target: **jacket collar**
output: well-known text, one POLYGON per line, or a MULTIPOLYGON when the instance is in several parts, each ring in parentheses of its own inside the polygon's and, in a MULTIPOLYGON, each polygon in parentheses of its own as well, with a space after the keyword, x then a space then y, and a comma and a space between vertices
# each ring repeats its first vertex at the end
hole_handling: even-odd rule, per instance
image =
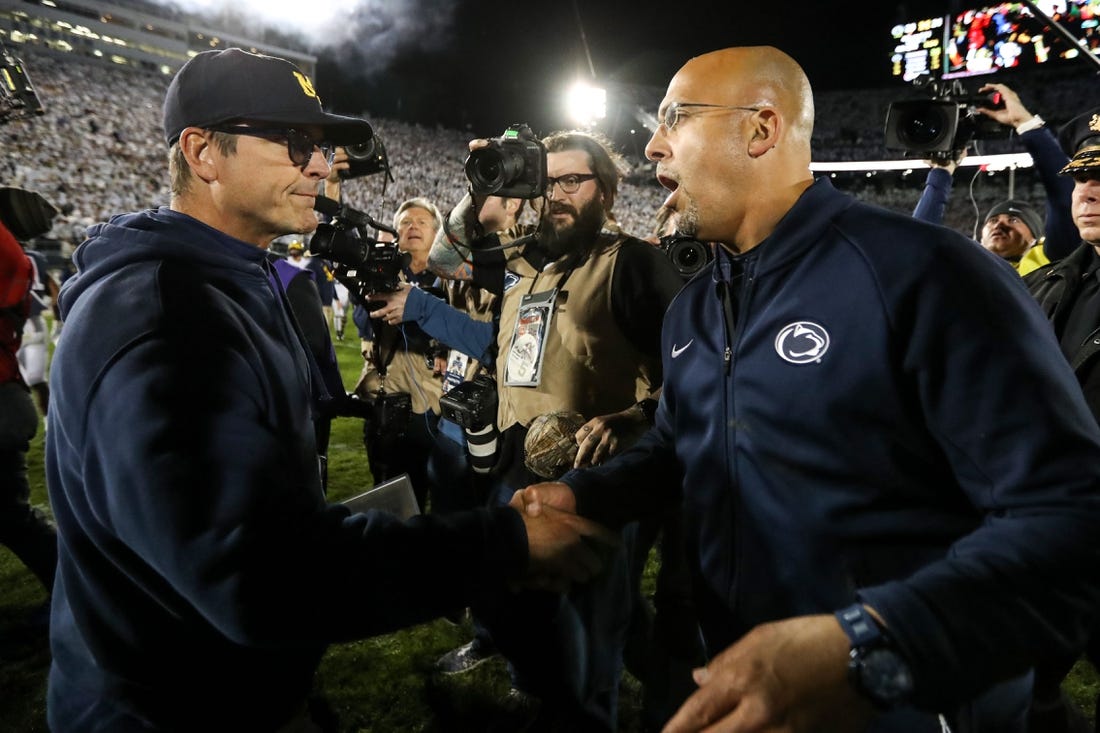
POLYGON ((756 262, 755 270, 757 274, 764 274, 803 254, 819 241, 832 220, 856 202, 854 198, 835 189, 827 178, 819 178, 806 189, 792 207, 781 219, 774 230, 765 240, 745 254, 734 254, 722 247, 717 247, 716 265, 712 276, 715 281, 728 280, 731 268, 735 262, 743 266, 745 260, 752 259, 756 262))

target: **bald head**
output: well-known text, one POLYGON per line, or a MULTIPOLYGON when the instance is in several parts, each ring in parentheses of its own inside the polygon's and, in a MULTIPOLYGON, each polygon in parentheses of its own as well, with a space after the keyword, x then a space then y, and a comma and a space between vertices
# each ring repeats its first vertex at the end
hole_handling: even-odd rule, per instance
POLYGON ((744 47, 719 50, 691 59, 673 76, 659 111, 661 123, 646 148, 648 158, 657 162, 658 180, 673 192, 665 203, 680 214, 680 229, 706 241, 716 241, 742 252, 762 241, 813 180, 809 170, 814 113, 812 91, 805 73, 791 57, 774 47, 744 47))
POLYGON ((804 154, 808 164, 814 120, 814 109, 812 93, 808 78, 797 62, 781 50, 768 46, 729 48, 712 52, 694 58, 685 64, 673 79, 673 85, 680 77, 688 77, 695 83, 712 89, 711 95, 717 94, 728 103, 774 108, 785 122, 784 129, 780 131, 783 145, 795 147, 804 154))

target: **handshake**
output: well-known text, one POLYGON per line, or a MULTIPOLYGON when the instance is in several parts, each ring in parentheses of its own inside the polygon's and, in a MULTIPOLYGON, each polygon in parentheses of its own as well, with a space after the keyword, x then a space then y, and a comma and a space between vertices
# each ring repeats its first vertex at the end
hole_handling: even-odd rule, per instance
POLYGON ((527 532, 529 552, 528 568, 521 585, 538 589, 566 592, 573 583, 582 583, 591 580, 602 570, 609 555, 621 545, 618 533, 590 520, 577 516, 574 494, 565 483, 549 482, 533 485, 516 492, 508 505, 520 513, 527 532))

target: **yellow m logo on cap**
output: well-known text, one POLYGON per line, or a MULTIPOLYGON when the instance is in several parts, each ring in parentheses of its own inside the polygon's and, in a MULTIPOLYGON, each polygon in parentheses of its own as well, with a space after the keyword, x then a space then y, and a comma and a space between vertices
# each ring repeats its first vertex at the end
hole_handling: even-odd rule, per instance
POLYGON ((312 98, 319 98, 309 78, 302 73, 297 71, 292 72, 306 95, 312 98))

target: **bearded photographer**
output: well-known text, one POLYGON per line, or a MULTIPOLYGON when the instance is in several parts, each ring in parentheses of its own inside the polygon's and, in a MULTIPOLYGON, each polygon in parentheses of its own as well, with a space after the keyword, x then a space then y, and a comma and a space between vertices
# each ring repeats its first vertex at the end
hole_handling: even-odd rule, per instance
MULTIPOLYGON (((529 192, 491 192, 534 199, 541 216, 536 232, 502 251, 497 234, 487 233, 479 210, 483 195, 468 196, 449 214, 444 230, 433 246, 429 262, 435 272, 449 279, 467 280, 502 297, 497 325, 472 322, 441 303, 410 289, 391 295, 379 314, 393 321, 412 320, 434 336, 478 359, 494 358, 499 397, 497 420, 501 435, 500 457, 494 470, 496 502, 505 504, 516 490, 543 478, 529 468, 523 448, 529 427, 538 416, 559 411, 580 413, 587 420, 576 432, 578 466, 599 463, 625 446, 650 424, 661 379, 659 348, 662 316, 683 282, 667 258, 649 244, 621 232, 612 213, 620 179, 618 157, 601 137, 573 130, 545 137, 545 197, 534 182, 529 192)), ((633 603, 627 560, 636 529, 624 531, 624 547, 604 576, 566 595, 527 593, 497 607, 474 607, 474 611, 514 669, 516 689, 542 698, 543 710, 557 715, 556 726, 613 730, 617 723, 617 698, 623 648, 633 603)), ((490 142, 473 140, 471 161, 490 142)))
POLYGON ((28 388, 21 375, 17 356, 30 308, 34 268, 19 242, 47 232, 56 210, 38 194, 18 189, 4 189, 0 201, 0 542, 7 546, 41 582, 48 594, 52 592, 57 560, 57 540, 55 528, 45 515, 29 504, 30 488, 27 477, 26 454, 37 430, 38 416, 28 388))

